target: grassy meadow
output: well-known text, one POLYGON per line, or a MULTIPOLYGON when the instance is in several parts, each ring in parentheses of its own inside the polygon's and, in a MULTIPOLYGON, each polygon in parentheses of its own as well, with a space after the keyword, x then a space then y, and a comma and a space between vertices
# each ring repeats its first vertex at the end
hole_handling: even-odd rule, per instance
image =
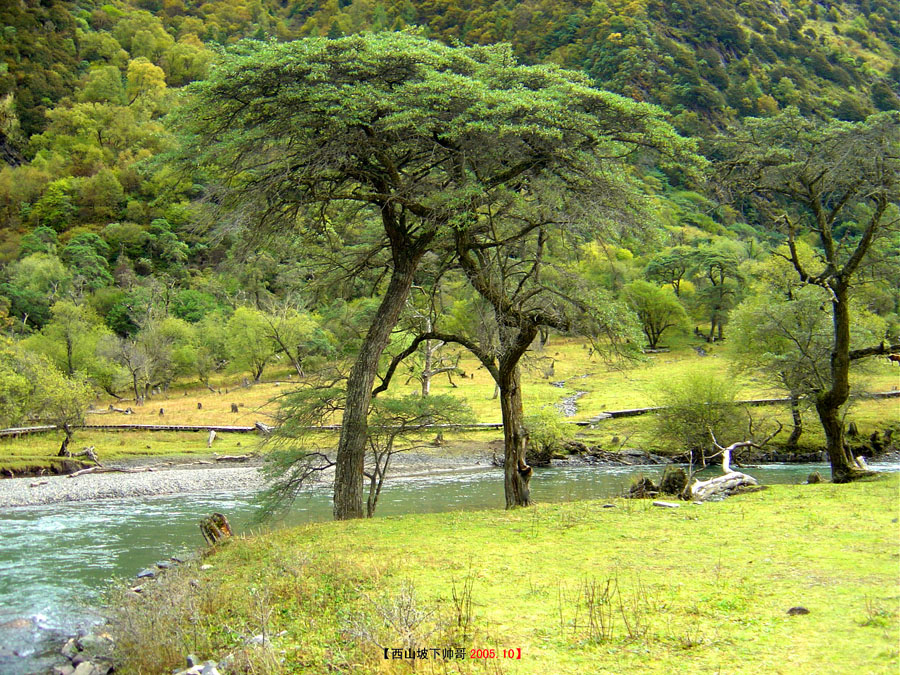
POLYGON ((146 586, 140 596, 122 589, 113 625, 123 673, 164 672, 182 662, 185 653, 221 661, 227 654, 235 671, 259 673, 661 673, 896 673, 898 668, 898 492, 900 476, 893 474, 850 485, 779 486, 714 503, 659 510, 646 501, 574 502, 507 511, 456 512, 317 524, 229 541, 199 561, 146 586), (384 660, 383 648, 463 648, 466 660, 384 660), (471 658, 471 649, 495 650, 493 658, 471 658), (248 637, 266 635, 265 646, 245 645, 248 637), (503 649, 521 650, 521 659, 502 658, 503 649), (808 614, 791 616, 789 608, 806 607, 808 614))
MULTIPOLYGON (((544 349, 531 352, 523 362, 523 380, 526 414, 557 403, 582 391, 572 421, 588 420, 602 411, 657 405, 662 387, 693 374, 722 375, 734 379, 740 399, 783 396, 782 392, 767 386, 757 378, 732 374, 726 345, 708 344, 685 337, 670 340, 672 351, 647 355, 637 363, 611 363, 592 353, 585 341, 555 337, 544 349), (695 348, 700 345, 709 355, 700 357, 695 348)), ((227 375, 213 381, 215 393, 190 380, 177 383, 166 395, 156 396, 142 406, 105 397, 97 400, 85 423, 90 424, 253 425, 256 421, 271 422, 279 397, 296 386, 297 375, 275 365, 264 372, 264 382, 243 387, 244 373, 227 375), (106 411, 110 403, 121 409, 132 405, 134 415, 106 411), (238 404, 238 413, 231 412, 231 403, 238 404)), ((136 456, 208 455, 205 433, 107 432, 83 429, 75 435, 75 448, 94 445, 103 461, 136 456)), ((500 412, 491 377, 479 363, 463 354, 459 364, 466 377, 440 375, 432 381, 432 392, 465 397, 480 422, 500 422, 500 412)), ((652 416, 604 420, 591 429, 573 427, 572 436, 612 450, 618 447, 640 447, 657 453, 667 450, 655 431, 652 416)), ((0 470, 48 466, 60 446, 62 434, 53 432, 12 439, 0 439, 0 470)), ((853 403, 848 415, 865 435, 900 419, 900 399, 859 400, 853 403)), ((872 359, 854 378, 854 391, 880 392, 900 388, 900 370, 882 358, 872 359)), ((444 446, 440 452, 462 451, 501 438, 499 431, 468 431, 444 435, 451 447, 444 446)), ((221 454, 245 452, 258 446, 254 435, 220 434, 213 450, 221 454)), ((806 431, 800 445, 812 449, 825 442, 814 411, 804 412, 806 431)), ((411 373, 401 367, 388 394, 394 397, 419 391, 418 379, 407 380, 411 373)), ((756 408, 755 416, 776 418, 787 427, 791 419, 785 406, 756 408)), ((336 436, 322 436, 323 448, 336 441, 336 436)))

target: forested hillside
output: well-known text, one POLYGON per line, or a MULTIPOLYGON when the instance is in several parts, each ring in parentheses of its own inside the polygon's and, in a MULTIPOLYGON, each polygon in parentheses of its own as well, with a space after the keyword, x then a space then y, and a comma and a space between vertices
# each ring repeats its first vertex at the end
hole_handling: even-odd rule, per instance
MULTIPOLYGON (((244 372, 257 378, 275 360, 304 373, 307 362, 355 352, 390 268, 381 230, 352 210, 331 218, 315 240, 279 231, 249 241, 246 212, 224 213, 218 189, 225 171, 210 160, 198 165, 184 159, 186 122, 169 122, 183 107, 182 87, 200 81, 241 38, 284 42, 308 36, 333 37, 410 29, 448 44, 486 45, 506 41, 522 64, 556 64, 582 73, 597 87, 662 107, 674 129, 718 162, 713 138, 744 119, 859 122, 900 108, 900 19, 891 0, 827 2, 749 0, 741 3, 713 0, 503 1, 237 0, 204 3, 187 0, 42 1, 18 0, 0 6, 0 327, 18 346, 52 361, 66 376, 86 378, 93 388, 136 399, 183 376, 207 383, 218 372, 244 372)), ((596 229, 581 228, 575 238, 537 244, 551 261, 630 309, 635 324, 652 348, 678 332, 692 331, 709 340, 725 338, 732 315, 750 324, 776 279, 787 278, 785 233, 776 231, 758 201, 724 197, 712 164, 679 167, 633 148, 618 177, 628 182, 634 209, 596 229)), ((858 345, 897 333, 897 239, 880 237, 853 298, 858 345)), ((446 275, 439 302, 413 308, 410 326, 435 310, 451 319, 451 328, 478 332, 471 322, 485 309, 459 273, 446 275)), ((847 247, 860 240, 875 203, 860 197, 834 223, 838 244, 847 247)), ((797 256, 816 265, 821 245, 809 231, 796 242, 797 256)), ((23 409, 7 405, 4 421, 23 421, 23 409)), ((786 300, 797 301, 785 281, 786 300)))

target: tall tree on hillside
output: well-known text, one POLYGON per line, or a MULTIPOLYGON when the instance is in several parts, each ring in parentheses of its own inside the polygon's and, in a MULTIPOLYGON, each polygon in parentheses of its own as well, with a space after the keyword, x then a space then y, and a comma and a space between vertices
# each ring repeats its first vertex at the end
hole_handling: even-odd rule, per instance
POLYGON ((450 234, 498 201, 534 199, 534 178, 563 171, 574 178, 594 170, 612 149, 616 158, 647 142, 649 136, 676 138, 654 108, 590 88, 587 78, 552 66, 528 67, 517 65, 508 46, 450 47, 408 33, 383 33, 330 40, 310 39, 286 44, 242 42, 214 68, 208 80, 190 85, 190 97, 178 113, 178 123, 188 134, 183 157, 223 180, 213 199, 230 213, 230 219, 259 231, 293 228, 326 232, 334 212, 352 205, 381 224, 380 248, 390 253, 380 304, 349 374, 335 474, 334 514, 337 519, 363 517, 363 477, 367 416, 378 362, 404 306, 418 266, 426 252, 449 242, 450 234), (611 138, 622 144, 599 146, 611 138))
POLYGON ((900 112, 876 114, 859 123, 833 122, 827 124, 803 118, 795 108, 771 119, 751 119, 717 144, 723 186, 730 189, 732 195, 745 195, 752 200, 762 217, 786 236, 791 265, 803 283, 822 287, 830 299, 832 330, 828 379, 815 393, 816 410, 824 429, 834 482, 849 482, 866 473, 855 461, 844 442, 844 430, 840 411, 850 395, 849 372, 851 360, 888 351, 887 344, 851 350, 851 293, 855 283, 869 264, 880 240, 897 231, 900 214, 900 112), (804 262, 798 252, 798 240, 805 235, 816 237, 819 260, 813 265, 804 262))

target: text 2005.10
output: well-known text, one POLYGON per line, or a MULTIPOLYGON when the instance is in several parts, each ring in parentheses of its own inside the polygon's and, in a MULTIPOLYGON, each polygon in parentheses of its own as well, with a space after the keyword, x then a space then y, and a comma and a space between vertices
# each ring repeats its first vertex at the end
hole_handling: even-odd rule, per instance
POLYGON ((469 659, 490 659, 497 658, 518 659, 522 659, 522 652, 521 648, 500 649, 478 649, 474 648, 470 650, 469 659))

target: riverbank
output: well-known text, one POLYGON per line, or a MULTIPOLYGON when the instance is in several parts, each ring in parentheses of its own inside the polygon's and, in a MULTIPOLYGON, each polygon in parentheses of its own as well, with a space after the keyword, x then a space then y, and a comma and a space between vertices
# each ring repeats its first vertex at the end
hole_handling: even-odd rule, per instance
POLYGON ((407 673, 418 659, 441 662, 415 665, 459 672, 547 673, 663 673, 686 672, 895 673, 898 666, 898 534, 896 510, 900 475, 894 474, 851 485, 776 486, 721 502, 659 510, 646 502, 620 500, 539 505, 529 509, 416 515, 339 523, 321 523, 231 541, 202 561, 162 575, 137 594, 124 590, 113 613, 119 672, 162 672, 182 666, 188 654, 260 673, 304 672, 407 673))
MULTIPOLYGON (((118 462, 105 468, 123 470, 104 473, 90 473, 73 476, 49 476, 0 479, 0 508, 4 508, 125 498, 204 493, 237 492, 252 493, 265 487, 266 481, 260 470, 263 461, 256 456, 237 466, 223 466, 214 456, 200 457, 187 460, 162 462, 158 459, 138 458, 118 462)), ((394 457, 388 479, 415 476, 419 474, 466 470, 490 465, 490 456, 486 453, 469 452, 462 454, 457 452, 448 457, 430 453, 400 453, 394 457)), ((331 472, 325 472, 323 479, 328 481, 331 472)))

